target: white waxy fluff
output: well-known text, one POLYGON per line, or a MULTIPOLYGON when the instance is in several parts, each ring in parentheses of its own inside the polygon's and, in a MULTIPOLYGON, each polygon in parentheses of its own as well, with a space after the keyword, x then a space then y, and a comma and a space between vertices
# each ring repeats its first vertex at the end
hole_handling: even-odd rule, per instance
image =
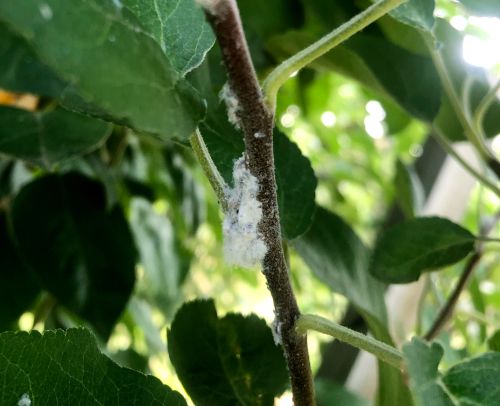
POLYGON ((231 124, 233 124, 236 129, 240 129, 241 127, 240 122, 238 116, 238 112, 240 108, 239 101, 235 94, 228 83, 225 83, 221 90, 219 94, 220 99, 224 101, 226 105, 228 119, 231 124))
POLYGON ((275 318, 272 324, 271 329, 275 345, 277 345, 275 346, 282 345, 281 324, 283 324, 280 322, 275 318))
POLYGON ((257 178, 253 176, 247 168, 243 156, 234 162, 233 175, 234 186, 226 191, 228 206, 223 223, 224 243, 224 256, 227 263, 231 265, 235 265, 248 268, 258 265, 262 262, 267 251, 267 247, 258 230, 258 226, 262 216, 262 211, 261 204, 257 199, 257 194, 259 190, 259 186, 257 178))
POLYGON ((24 393, 19 400, 17 404, 19 406, 30 406, 32 402, 28 394, 26 393, 24 393))

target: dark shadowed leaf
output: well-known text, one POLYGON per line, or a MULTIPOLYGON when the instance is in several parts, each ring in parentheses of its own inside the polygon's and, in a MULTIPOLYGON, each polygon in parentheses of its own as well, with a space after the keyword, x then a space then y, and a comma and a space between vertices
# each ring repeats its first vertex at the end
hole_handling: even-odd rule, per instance
POLYGON ((14 244, 9 235, 7 221, 5 214, 0 211, 0 331, 14 329, 13 324, 23 312, 27 310, 33 302, 41 290, 40 286, 33 273, 23 264, 22 260, 17 253, 14 244))
POLYGON ((48 0, 42 3, 36 0, 28 0, 20 4, 14 0, 10 0, 0 3, 0 20, 7 24, 15 34, 21 36, 43 62, 69 85, 60 97, 63 103, 76 109, 127 124, 137 129, 155 134, 165 138, 185 138, 191 134, 204 113, 204 105, 197 93, 180 75, 165 56, 159 45, 137 25, 133 25, 129 18, 122 16, 123 9, 119 2, 99 0, 68 2, 64 0, 48 0))
POLYGON ((4 24, 0 20, 0 87, 13 91, 33 93, 54 98, 59 96, 66 86, 65 82, 58 78, 54 71, 44 64, 39 61, 36 55, 25 40, 15 34, 4 24))
POLYGON ((161 47, 169 58, 176 70, 183 75, 195 68, 201 63, 206 53, 214 43, 215 38, 207 22, 201 7, 196 4, 194 0, 122 0, 121 3, 135 15, 145 31, 152 36, 161 47))
POLYGON ((72 329, 68 330, 45 331, 43 335, 36 331, 28 332, 8 332, 0 334, 0 356, 2 363, 0 370, 0 405, 46 405, 69 404, 92 405, 156 405, 183 406, 187 405, 182 396, 161 383, 156 377, 146 375, 117 365, 99 351, 95 339, 89 331, 84 329, 72 329))
POLYGON ((41 112, 34 112, 13 108, 0 106, 0 152, 49 168, 56 163, 90 151, 98 147, 111 132, 111 124, 59 108, 51 111, 41 112))
POLYGON ((286 389, 288 377, 281 348, 275 345, 271 331, 264 321, 254 316, 244 316, 237 314, 229 314, 219 320, 212 300, 204 301, 197 300, 184 305, 177 313, 168 333, 168 348, 170 358, 184 387, 196 404, 224 406, 237 404, 246 405, 273 405, 274 397, 279 395, 286 389))
POLYGON ((23 259, 37 275, 43 286, 61 303, 91 323, 103 337, 107 337, 126 304, 134 286, 135 249, 131 234, 121 209, 117 206, 109 210, 106 207, 104 188, 100 183, 75 173, 70 173, 65 175, 48 175, 34 181, 23 188, 14 200, 11 213, 13 229, 23 259))
POLYGON ((370 271, 377 279, 390 283, 407 283, 417 280, 422 273, 438 269, 458 262, 470 253, 474 247, 475 237, 467 230, 447 219, 435 217, 421 217, 401 223, 389 229, 381 235, 377 242, 371 261, 370 271))
POLYGON ((362 398, 351 392, 343 386, 341 384, 332 382, 326 379, 325 379, 315 381, 316 399, 319 406, 328 406, 332 405, 339 406, 367 406, 371 403, 367 400, 362 398))

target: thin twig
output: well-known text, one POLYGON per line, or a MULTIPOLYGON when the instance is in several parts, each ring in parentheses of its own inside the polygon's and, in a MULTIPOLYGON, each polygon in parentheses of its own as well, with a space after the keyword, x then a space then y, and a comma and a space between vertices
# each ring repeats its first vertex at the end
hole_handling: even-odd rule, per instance
POLYGON ((433 340, 439 333, 446 324, 452 315, 461 293, 466 286, 473 272, 481 257, 480 252, 475 252, 469 259, 456 286, 437 316, 432 325, 424 336, 427 341, 433 340))
POLYGON ((260 188, 257 198, 262 205, 262 219, 258 227, 267 247, 267 252, 263 261, 263 271, 274 302, 276 322, 279 329, 291 380, 293 397, 295 406, 311 406, 315 404, 314 390, 307 346, 307 340, 305 336, 297 334, 294 327, 300 313, 292 288, 282 246, 279 213, 277 199, 272 138, 274 123, 274 116, 265 103, 250 56, 241 23, 238 9, 235 0, 213 0, 206 11, 206 15, 216 35, 227 71, 230 90, 237 99, 238 108, 236 112, 240 126, 243 130, 246 149, 245 156, 248 169, 257 178, 260 188))
POLYGON ((316 315, 301 315, 296 325, 297 330, 300 334, 304 334, 309 330, 317 331, 331 336, 341 341, 349 344, 359 349, 364 350, 374 355, 382 361, 396 368, 401 369, 403 362, 402 354, 395 348, 374 338, 356 331, 324 318, 316 315))
MULTIPOLYGON (((427 341, 431 341, 439 334, 453 314, 460 295, 467 285, 475 268, 481 259, 483 254, 483 248, 482 243, 478 241, 476 244, 476 248, 474 253, 469 258, 457 284, 452 293, 448 298, 432 325, 424 337, 427 341)), ((484 239, 491 231, 500 218, 500 212, 498 212, 487 226, 483 229, 481 233, 484 239)))

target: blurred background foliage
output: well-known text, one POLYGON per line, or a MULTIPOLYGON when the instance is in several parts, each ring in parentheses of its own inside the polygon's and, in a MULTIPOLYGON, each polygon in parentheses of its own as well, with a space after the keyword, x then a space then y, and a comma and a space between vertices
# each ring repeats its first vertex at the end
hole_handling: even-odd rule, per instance
MULTIPOLYGON (((160 141, 155 137, 115 124, 101 130, 104 136, 69 155, 55 156, 42 165, 26 156, 25 160, 16 160, 7 153, 0 156, 0 278, 1 306, 14 311, 0 317, 0 328, 5 329, 44 329, 92 324, 92 320, 79 317, 51 294, 40 288, 31 290, 1 271, 18 263, 13 245, 5 235, 8 228, 5 213, 12 209, 11 202, 24 186, 47 172, 59 174, 77 172, 96 180, 105 193, 105 210, 120 206, 128 222, 136 248, 135 282, 131 296, 123 299, 125 308, 108 337, 100 335, 102 349, 119 364, 154 374, 173 388, 182 391, 166 352, 166 331, 182 302, 199 297, 214 297, 220 314, 228 312, 255 313, 271 323, 274 317, 272 302, 260 272, 227 267, 222 260, 221 216, 215 196, 186 143, 160 141)), ((391 222, 391 212, 399 210, 400 219, 420 213, 433 182, 416 176, 415 163, 425 155, 426 149, 439 148, 429 139, 430 125, 411 116, 405 103, 396 103, 394 95, 380 88, 380 83, 397 79, 367 70, 350 59, 356 51, 367 61, 371 56, 358 39, 337 51, 337 57, 327 55, 311 67, 295 74, 280 91, 276 119, 277 127, 294 142, 311 162, 317 179, 316 202, 338 214, 348 222, 367 245, 373 245, 378 232, 391 222)), ((344 21, 367 2, 336 1, 238 0, 258 74, 262 77, 283 57, 344 21)), ((468 288, 462 296, 451 326, 438 337, 445 348, 445 361, 449 366, 458 359, 484 351, 488 348, 488 339, 500 326, 500 250, 492 243, 487 248, 468 288)), ((500 19, 482 16, 483 10, 474 7, 474 2, 438 0, 434 14, 447 21, 463 37, 461 69, 485 68, 485 80, 492 83, 500 74, 500 19)), ((346 298, 334 293, 313 275, 300 257, 290 248, 291 275, 302 313, 319 314, 340 322, 348 306, 346 298)), ((417 333, 427 330, 461 272, 464 261, 442 272, 430 274, 418 314, 417 333)), ((462 224, 476 234, 483 222, 497 213, 500 201, 490 191, 476 183, 467 204, 462 224)), ((4 81, 5 90, 0 92, 0 104, 25 110, 43 112, 56 103, 52 97, 12 92, 4 81)), ((365 31, 419 55, 425 54, 420 43, 409 36, 398 36, 396 24, 386 19, 365 31)), ((213 90, 217 91, 226 80, 220 65, 219 50, 214 46, 203 65, 187 75, 196 86, 208 65, 213 90)), ((317 371, 324 362, 321 349, 330 339, 311 333, 310 344, 313 371, 317 371)), ((428 114, 433 102, 430 95, 428 103, 417 106, 417 116, 428 114)), ((423 170, 440 166, 441 159, 433 160, 424 161, 423 170)), ((500 152, 500 139, 498 135, 492 141, 495 152, 500 152)))

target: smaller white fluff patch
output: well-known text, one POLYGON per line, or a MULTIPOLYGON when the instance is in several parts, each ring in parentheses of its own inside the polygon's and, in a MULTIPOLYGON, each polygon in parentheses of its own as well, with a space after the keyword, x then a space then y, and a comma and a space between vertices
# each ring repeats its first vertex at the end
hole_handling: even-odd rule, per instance
POLYGON ((278 346, 282 344, 281 325, 281 323, 275 318, 272 324, 271 329, 275 345, 278 346))
POLYGON ((218 4, 221 0, 195 0, 198 5, 199 5, 211 14, 215 14, 215 10, 218 4))
POLYGON ((233 175, 234 187, 228 189, 226 193, 228 205, 223 224, 224 244, 224 256, 227 263, 231 265, 237 265, 242 267, 249 268, 258 265, 262 262, 267 251, 266 245, 258 231, 258 225, 262 216, 262 211, 261 204, 257 199, 257 194, 259 190, 258 180, 253 176, 247 168, 243 156, 234 162, 233 175))
POLYGON ((220 99, 225 102, 227 110, 227 114, 229 122, 234 125, 237 130, 241 128, 240 122, 238 116, 238 112, 240 108, 239 101, 227 81, 222 88, 219 94, 220 99))
POLYGON ((30 399, 28 394, 24 393, 19 400, 17 404, 19 406, 31 406, 31 399, 30 399))

